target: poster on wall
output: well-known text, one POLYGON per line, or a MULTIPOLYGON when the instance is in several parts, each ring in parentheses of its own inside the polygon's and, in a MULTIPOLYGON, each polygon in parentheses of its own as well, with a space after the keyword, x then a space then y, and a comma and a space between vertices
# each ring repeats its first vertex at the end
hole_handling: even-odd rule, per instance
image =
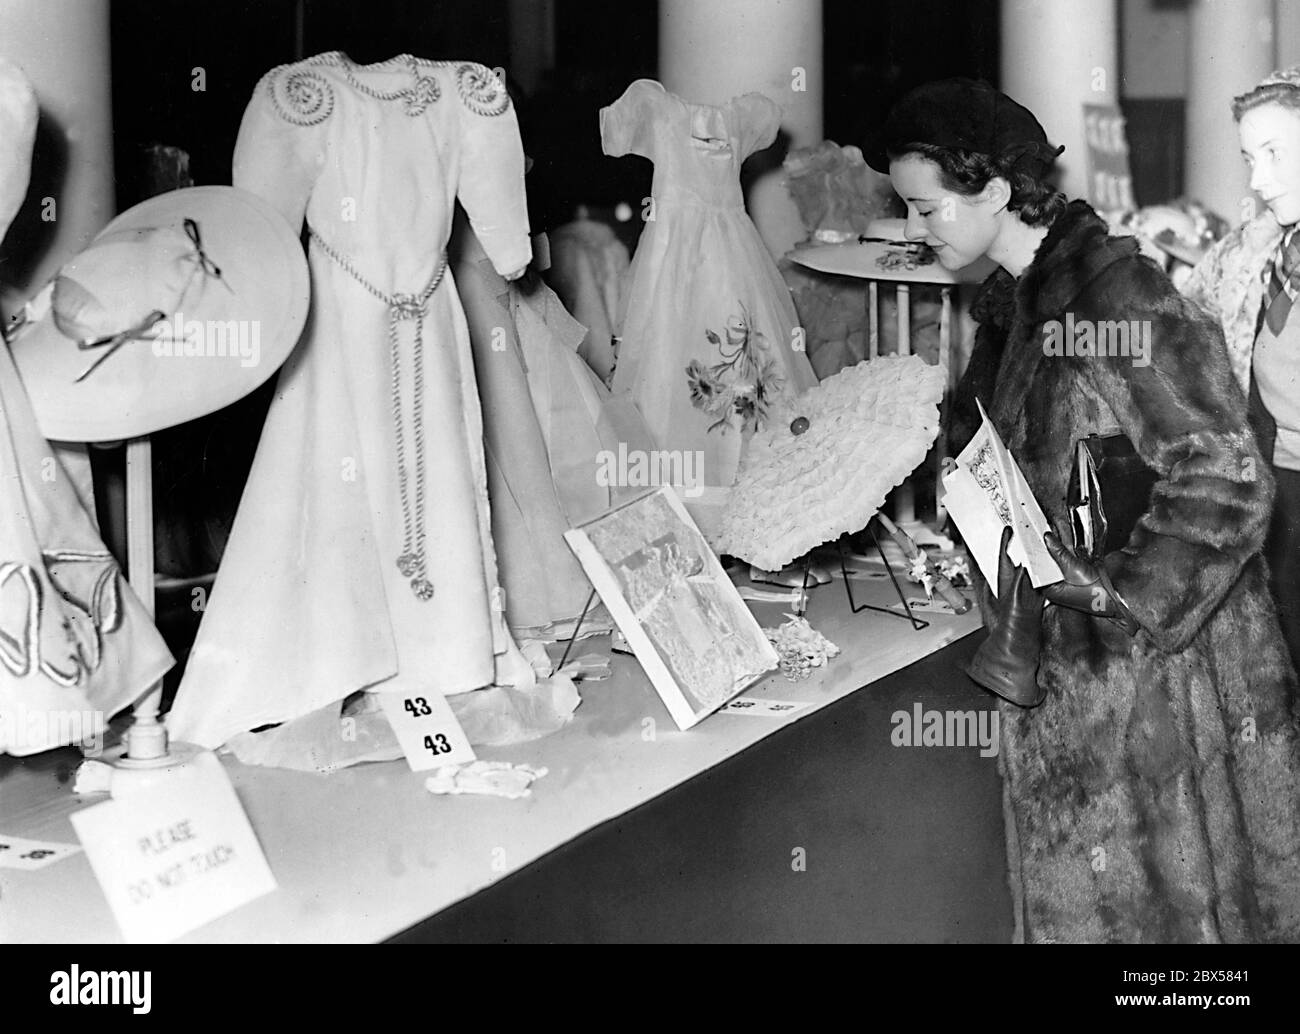
POLYGON ((567 532, 566 539, 680 729, 687 729, 701 721, 778 664, 777 654, 672 488, 659 487, 567 532))
POLYGON ((1133 191, 1124 116, 1116 105, 1084 104, 1084 112, 1088 170, 1088 202, 1099 211, 1134 211, 1136 207, 1133 191))

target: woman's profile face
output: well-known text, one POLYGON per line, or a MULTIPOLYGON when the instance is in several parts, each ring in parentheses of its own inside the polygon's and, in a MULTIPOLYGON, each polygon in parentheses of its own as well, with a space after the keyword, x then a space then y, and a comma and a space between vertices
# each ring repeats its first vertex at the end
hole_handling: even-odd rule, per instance
POLYGON ((1273 102, 1245 111, 1238 124, 1242 155, 1250 171, 1250 187, 1262 198, 1281 224, 1288 225, 1300 222, 1300 112, 1273 102))
POLYGON ((890 176, 894 189, 907 205, 906 238, 913 241, 923 241, 935 249, 939 263, 946 269, 955 271, 968 265, 985 255, 994 242, 999 229, 998 208, 982 195, 965 196, 943 187, 940 168, 935 162, 917 155, 906 155, 891 161, 890 176))

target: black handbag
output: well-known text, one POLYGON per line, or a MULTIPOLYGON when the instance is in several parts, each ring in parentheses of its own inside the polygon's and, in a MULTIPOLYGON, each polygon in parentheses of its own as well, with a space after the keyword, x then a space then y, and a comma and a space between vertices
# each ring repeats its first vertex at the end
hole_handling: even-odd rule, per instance
POLYGON ((1117 433, 1108 435, 1091 435, 1078 441, 1067 496, 1076 553, 1095 561, 1125 546, 1138 521, 1148 508, 1152 488, 1160 476, 1143 461, 1126 435, 1117 433))

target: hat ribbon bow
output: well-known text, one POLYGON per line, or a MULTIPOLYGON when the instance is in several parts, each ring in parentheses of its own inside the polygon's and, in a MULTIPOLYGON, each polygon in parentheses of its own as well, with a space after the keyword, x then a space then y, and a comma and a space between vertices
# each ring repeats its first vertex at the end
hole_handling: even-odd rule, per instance
MULTIPOLYGON (((107 347, 105 351, 101 354, 79 375, 75 378, 75 382, 81 382, 101 364, 127 342, 152 336, 152 330, 158 322, 166 318, 166 314, 161 310, 155 309, 145 316, 139 323, 113 334, 91 339, 85 339, 77 343, 79 350, 107 347)), ((184 230, 195 250, 196 269, 217 280, 233 294, 232 290, 224 279, 221 270, 204 250, 199 224, 193 218, 184 218, 183 223, 184 230)))

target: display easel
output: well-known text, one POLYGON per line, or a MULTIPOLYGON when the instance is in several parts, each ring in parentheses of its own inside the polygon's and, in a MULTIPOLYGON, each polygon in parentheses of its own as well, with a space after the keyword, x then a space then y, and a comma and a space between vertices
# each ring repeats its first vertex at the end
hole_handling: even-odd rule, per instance
POLYGON ((901 612, 891 608, 856 602, 854 597, 842 543, 837 543, 841 573, 849 603, 851 612, 856 614, 864 610, 868 610, 905 618, 911 622, 914 631, 919 631, 929 626, 929 622, 918 618, 914 614, 889 561, 885 554, 874 529, 874 519, 867 524, 867 529, 905 611, 901 612))

